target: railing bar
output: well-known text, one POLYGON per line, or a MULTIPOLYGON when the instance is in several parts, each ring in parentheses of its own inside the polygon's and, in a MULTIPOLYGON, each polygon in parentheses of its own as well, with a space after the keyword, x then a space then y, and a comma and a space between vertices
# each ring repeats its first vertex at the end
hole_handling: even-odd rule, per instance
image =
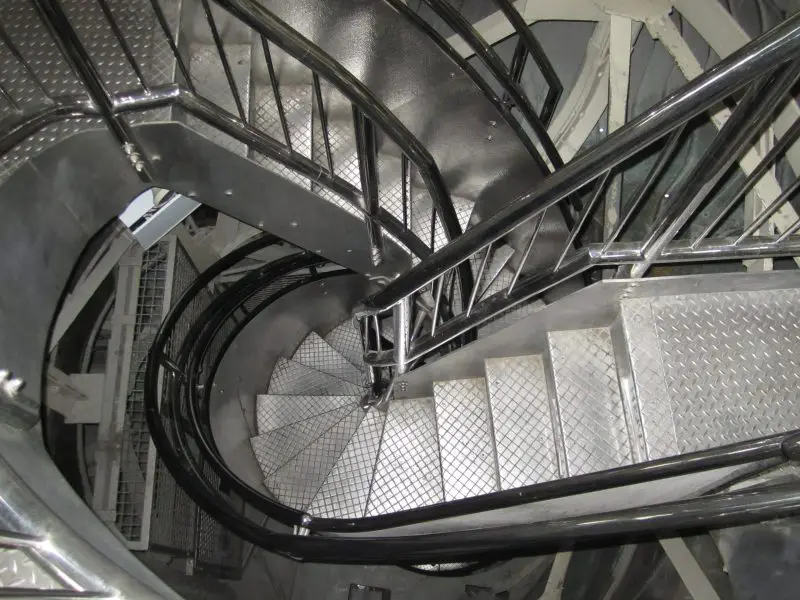
POLYGON ((493 243, 490 243, 486 248, 485 254, 481 260, 475 279, 475 284, 471 293, 466 311, 467 317, 471 312, 474 304, 479 290, 480 290, 484 272, 492 253, 493 243))
POLYGON ((542 124, 547 128, 563 91, 563 86, 552 64, 528 25, 517 10, 509 0, 494 0, 520 36, 520 40, 524 41, 527 50, 534 59, 548 84, 549 88, 540 116, 542 124))
POLYGON ((380 326, 378 315, 373 315, 371 318, 375 331, 376 337, 376 347, 378 351, 382 350, 382 346, 380 326))
POLYGON ((554 268, 554 272, 558 270, 565 259, 575 240, 585 225, 603 194, 614 169, 610 169, 598 179, 590 200, 585 207, 584 206, 577 222, 570 232, 568 239, 563 248, 554 268))
POLYGON ((119 43, 124 54, 135 74, 140 84, 144 90, 149 91, 145 78, 122 31, 114 17, 112 12, 106 0, 97 0, 106 19, 119 43))
POLYGON ((430 231, 430 248, 432 252, 436 252, 435 243, 435 235, 436 225, 437 211, 432 206, 432 211, 430 231))
POLYGON ((438 320, 441 300, 442 293, 445 286, 445 278, 447 273, 440 275, 440 277, 434 281, 435 290, 434 297, 434 307, 431 325, 431 334, 435 333, 436 328, 438 324, 438 320))
POLYGON ((788 200, 800 189, 800 178, 797 178, 794 182, 775 199, 768 207, 763 210, 735 241, 734 244, 738 244, 757 230, 788 200))
POLYGON ((800 229, 800 218, 798 218, 793 225, 788 228, 784 233, 779 236, 775 242, 776 245, 782 243, 789 237, 795 233, 800 229))
MULTIPOLYGON (((287 147, 291 150, 292 146, 290 132, 284 108, 271 54, 269 47, 269 43, 265 36, 261 35, 260 37, 262 45, 264 57, 267 65, 270 82, 275 100, 280 122, 284 135, 287 147)), ((330 174, 333 175, 332 169, 330 174)))
POLYGON ((402 181, 401 192, 403 225, 407 230, 409 225, 409 219, 408 210, 411 190, 410 189, 410 178, 409 159, 403 152, 401 159, 401 173, 402 181))
POLYGON ((378 177, 376 164, 377 148, 374 126, 367 116, 361 112, 357 106, 353 104, 352 109, 361 184, 364 204, 365 216, 373 264, 377 266, 382 262, 383 252, 383 238, 377 219, 379 211, 379 200, 378 177))
POLYGON ((527 51, 524 40, 521 37, 518 41, 513 54, 509 73, 511 80, 515 83, 519 84, 526 64, 527 56, 527 51))
POLYGON ((0 82, 0 96, 11 106, 13 110, 20 112, 21 108, 14 98, 12 96, 0 82))
POLYGON ((208 0, 201 0, 204 12, 218 53, 221 61, 224 72, 240 117, 243 121, 247 122, 247 117, 244 108, 230 64, 226 53, 208 0))
MULTIPOLYGON (((328 167, 331 174, 334 174, 334 167, 332 154, 329 135, 327 116, 324 107, 319 77, 316 73, 312 73, 312 79, 315 99, 319 113, 320 122, 328 167)), ((361 191, 366 195, 366 190, 361 191)))
POLYGON ((729 202, 706 229, 702 232, 694 242, 693 246, 697 245, 711 234, 727 215, 755 185, 769 169, 774 161, 788 149, 800 136, 800 118, 798 118, 789 129, 774 145, 742 183, 737 187, 735 180, 731 180, 718 195, 722 197, 732 194, 729 202))
POLYGON ((702 203, 707 199, 729 168, 748 148, 747 144, 762 128, 780 102, 785 101, 786 93, 800 74, 800 62, 796 62, 775 70, 750 87, 712 143, 705 155, 697 164, 678 193, 676 204, 658 220, 648 234, 642 246, 643 260, 631 267, 630 277, 640 277, 644 275, 658 254, 680 231, 702 203))
POLYGON ((467 43, 476 53, 479 58, 489 69, 492 74, 504 88, 521 112, 535 133, 539 142, 553 165, 557 169, 562 167, 564 163, 548 134, 538 115, 525 95, 510 79, 504 65, 494 50, 477 32, 471 23, 453 6, 446 0, 424 0, 428 5, 451 27, 464 38, 467 43))
POLYGON ((150 0, 151 5, 161 28, 169 44, 179 69, 184 79, 186 87, 191 91, 196 94, 196 90, 191 79, 189 70, 182 58, 178 47, 165 16, 160 6, 159 0, 150 0))
POLYGON ((510 202, 506 207, 470 229, 436 253, 364 301, 368 311, 381 310, 393 305, 401 297, 422 288, 444 271, 462 263, 481 245, 501 238, 524 221, 559 201, 669 133, 678 125, 694 118, 742 87, 762 77, 767 70, 794 59, 800 49, 800 14, 796 14, 724 59, 610 135, 601 143, 583 153, 528 191, 510 202))
POLYGON ((24 57, 3 26, 0 22, 0 38, 15 58, 21 65, 31 79, 42 92, 45 96, 50 97, 49 93, 26 59, 24 57))
POLYGON ((624 230, 643 202, 669 163, 678 147, 682 135, 687 125, 683 124, 677 128, 668 136, 666 144, 649 171, 646 177, 640 184, 630 205, 629 209, 626 213, 618 222, 606 241, 603 251, 608 248, 624 230))
MULTIPOLYGON (((511 293, 519 278, 522 270, 528 258, 541 227, 546 211, 545 211, 536 216, 534 227, 529 240, 522 255, 518 266, 506 291, 506 295, 511 293)), ((571 240, 570 242, 567 247, 571 246, 571 240)))

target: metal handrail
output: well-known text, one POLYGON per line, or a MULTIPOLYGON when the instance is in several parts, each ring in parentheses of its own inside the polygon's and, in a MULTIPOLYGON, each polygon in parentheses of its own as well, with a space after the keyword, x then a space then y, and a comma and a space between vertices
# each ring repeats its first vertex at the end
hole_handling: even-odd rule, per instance
MULTIPOLYGON (((254 151, 278 162, 336 193, 363 214, 374 262, 381 263, 384 232, 400 241, 417 257, 426 257, 434 248, 417 236, 406 219, 399 219, 380 204, 373 188, 369 196, 337 174, 326 143, 328 163, 324 166, 293 150, 284 109, 268 45, 276 44, 299 58, 300 62, 310 68, 317 88, 321 76, 339 89, 361 112, 366 129, 379 128, 401 148, 405 175, 408 163, 415 164, 434 203, 433 217, 441 224, 448 241, 461 234, 461 228, 448 192, 437 166, 425 148, 404 126, 365 86, 318 48, 276 19, 256 2, 249 0, 213 0, 219 5, 253 28, 261 39, 285 140, 280 141, 270 137, 250 123, 227 56, 209 0, 202 0, 201 4, 235 104, 235 115, 198 93, 161 6, 154 0, 150 4, 183 79, 180 84, 149 86, 128 42, 107 4, 100 0, 100 8, 140 87, 117 94, 112 93, 97 66, 71 24, 59 0, 33 0, 37 12, 71 69, 86 91, 84 96, 65 98, 51 97, 36 78, 47 102, 29 113, 16 114, 0 123, 0 156, 48 125, 65 120, 89 117, 100 118, 116 137, 142 179, 152 183, 153 179, 147 157, 138 145, 135 131, 124 116, 154 108, 177 107, 245 144, 254 151)), ((34 71, 10 39, 7 30, 1 29, 0 35, 26 73, 34 71)), ((359 163, 377 164, 377 146, 365 147, 370 155, 359 152, 359 163)), ((318 92, 315 102, 323 124, 323 135, 328 138, 325 107, 318 92)), ((467 268, 459 271, 462 287, 471 289, 472 276, 467 268)), ((403 177, 402 200, 405 204, 410 198, 411 178, 403 177)), ((406 216, 410 209, 404 204, 402 210, 406 216)), ((12 107, 17 105, 9 96, 12 107)))
MULTIPOLYGON (((700 207, 706 204, 725 173, 749 148, 754 138, 759 135, 776 108, 789 98, 790 89, 800 73, 799 64, 790 64, 800 52, 800 15, 794 16, 721 62, 541 182, 534 190, 520 197, 364 301, 363 316, 403 310, 409 299, 433 291, 454 267, 468 263, 490 246, 524 223, 541 218, 545 211, 575 192, 595 182, 594 194, 567 238, 571 246, 600 197, 611 172, 622 163, 667 137, 656 164, 611 238, 603 244, 571 253, 568 246, 561 251, 558 259, 550 268, 534 273, 523 273, 525 261, 520 261, 510 287, 475 304, 470 313, 455 315, 451 322, 431 324, 429 332, 410 345, 406 356, 397 356, 395 350, 372 350, 365 355, 369 365, 401 365, 422 358, 448 341, 456 331, 464 333, 520 303, 537 296, 558 283, 596 266, 632 265, 630 269, 622 269, 619 275, 641 277, 653 263, 674 261, 676 243, 672 241, 700 207), (656 218, 644 240, 637 244, 619 244, 616 240, 639 208, 654 180, 661 176, 671 160, 686 123, 744 87, 749 89, 707 152, 678 189, 671 193, 669 209, 656 218)), ((752 227, 736 240, 706 240, 707 234, 687 247, 677 242, 682 260, 693 261, 786 256, 796 252, 797 241, 792 234, 800 229, 800 223, 779 237, 751 239, 752 227)), ((762 223, 789 200, 791 189, 754 220, 762 223)), ((780 152, 768 153, 756 170, 763 173, 780 158, 780 152)), ((534 227, 526 248, 530 251, 538 229, 534 227)), ((778 142, 784 151, 792 140, 778 142)))
MULTIPOLYGON (((293 267, 313 264, 313 258, 302 254, 282 260, 282 267, 266 265, 215 298, 193 326, 185 322, 185 315, 197 294, 202 293, 213 279, 257 246, 253 245, 225 258, 202 274, 176 302, 162 324, 149 355, 146 381, 148 423, 162 460, 194 501, 237 535, 260 546, 306 560, 366 563, 383 563, 464 558, 477 559, 495 551, 545 551, 557 537, 578 542, 633 533, 716 525, 729 525, 790 514, 800 509, 800 492, 794 487, 769 489, 767 499, 742 492, 715 495, 608 513, 592 514, 550 522, 463 530, 455 523, 446 534, 410 534, 393 538, 381 537, 380 530, 469 515, 575 495, 735 466, 774 464, 799 458, 800 433, 789 432, 721 447, 475 497, 378 516, 350 519, 317 519, 246 487, 225 465, 210 433, 209 393, 220 360, 249 319, 255 318, 261 308, 295 287, 281 288, 265 297, 232 329, 223 325, 236 317, 238 305, 276 283, 272 276, 290 272, 293 267), (240 511, 232 511, 226 497, 219 490, 219 479, 211 479, 204 466, 209 464, 230 489, 262 513, 285 524, 301 526, 314 532, 314 536, 281 535, 240 511), (169 383, 163 387, 163 396, 158 399, 158 381, 162 367, 171 371, 169 383), (172 335, 178 322, 192 331, 177 345, 172 335)), ((311 281, 310 276, 297 282, 297 287, 311 281)))

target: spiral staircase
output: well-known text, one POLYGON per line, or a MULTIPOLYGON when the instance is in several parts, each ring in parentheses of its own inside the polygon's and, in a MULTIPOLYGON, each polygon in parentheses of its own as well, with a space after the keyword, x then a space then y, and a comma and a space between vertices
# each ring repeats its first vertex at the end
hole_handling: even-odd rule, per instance
MULTIPOLYGON (((800 118, 793 94, 799 74, 800 16, 787 14, 757 32, 735 47, 712 26, 699 33, 719 53, 702 65, 690 45, 697 23, 735 18, 717 3, 663 2, 468 3, 444 0, 343 2, 247 0, 0 0, 0 194, 7 212, 0 229, 5 258, 0 331, 2 524, 0 542, 0 581, 20 597, 176 597, 126 550, 167 552, 199 570, 231 578, 255 546, 298 560, 342 564, 395 564, 418 570, 460 572, 510 557, 555 552, 544 596, 564 585, 571 549, 692 530, 742 525, 797 514, 800 498, 794 464, 800 457, 798 281, 797 152, 800 118), (54 467, 66 459, 54 446, 40 448, 37 425, 44 414, 44 439, 52 440, 52 413, 97 435, 83 504, 54 467), (580 75, 556 66, 529 24, 549 20, 596 22, 580 75), (645 31, 688 81, 633 106, 633 72, 647 91, 654 89, 635 49, 645 31), (98 375, 90 370, 101 337, 109 345, 98 375), (214 217, 203 234, 190 216, 205 210, 214 217), (83 367, 75 366, 71 339, 81 347, 83 367)), ((608 584, 600 597, 621 597, 624 577, 608 584)), ((683 576, 675 545, 665 541, 662 548, 683 576)))

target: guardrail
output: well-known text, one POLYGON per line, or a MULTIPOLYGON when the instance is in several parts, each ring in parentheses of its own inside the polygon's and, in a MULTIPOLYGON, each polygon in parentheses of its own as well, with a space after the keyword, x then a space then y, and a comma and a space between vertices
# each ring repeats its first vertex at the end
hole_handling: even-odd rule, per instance
POLYGON ((595 268, 618 267, 617 277, 642 277, 653 264, 721 260, 740 260, 798 255, 800 220, 775 235, 757 235, 766 222, 791 200, 800 186, 797 178, 734 237, 710 238, 728 215, 743 203, 743 198, 800 136, 800 123, 795 123, 743 181, 725 177, 731 168, 751 148, 782 104, 792 100, 791 90, 800 75, 800 15, 796 15, 743 48, 668 97, 544 180, 541 184, 467 232, 364 301, 364 327, 373 325, 376 316, 393 314, 395 348, 381 349, 372 344, 365 358, 372 367, 392 367, 398 374, 455 338, 475 330, 477 326, 575 276, 595 268), (612 175, 655 149, 658 156, 615 227, 603 242, 575 250, 573 245, 598 204, 612 175), (690 122, 724 100, 735 104, 735 109, 702 158, 683 176, 665 198, 653 198, 652 188, 671 163, 690 122), (546 210, 566 202, 569 195, 583 189, 592 191, 556 260, 549 268, 528 273, 525 268, 546 210), (529 222, 534 223, 510 283, 502 291, 483 299, 476 297, 491 250, 503 238, 529 222), (463 311, 444 319, 442 290, 447 289, 455 271, 472 262, 479 263, 475 284, 463 311), (645 203, 654 201, 661 204, 641 241, 618 241, 645 203), (692 239, 679 235, 702 208, 710 206, 717 211, 701 233, 692 239), (427 328, 412 327, 426 309, 427 328), (744 95, 734 101, 733 95, 743 89, 744 95))

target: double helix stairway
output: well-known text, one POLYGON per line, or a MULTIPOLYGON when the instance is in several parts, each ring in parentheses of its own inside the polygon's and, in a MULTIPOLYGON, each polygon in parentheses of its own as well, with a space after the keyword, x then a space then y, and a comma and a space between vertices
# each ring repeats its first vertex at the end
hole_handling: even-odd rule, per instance
MULTIPOLYGON (((609 119, 589 128, 617 130, 564 165, 547 133, 558 94, 536 90, 542 106, 531 102, 521 85, 526 63, 548 78, 528 23, 509 0, 494 0, 499 29, 518 37, 505 62, 449 0, 425 0, 426 11, 399 0, 329 3, 318 0, 0 1, 0 180, 9 218, 1 223, 0 412, 17 435, 30 436, 47 392, 42 385, 53 317, 106 256, 86 257, 94 236, 136 197, 158 186, 144 223, 168 221, 164 233, 187 215, 170 215, 157 197, 207 204, 221 231, 225 221, 265 231, 205 269, 168 275, 181 247, 187 265, 191 254, 171 235, 159 276, 137 246, 116 268, 120 347, 136 338, 136 359, 131 351, 110 353, 119 384, 106 390, 98 419, 111 432, 100 448, 110 473, 134 466, 137 516, 173 516, 188 538, 202 538, 202 525, 298 560, 413 565, 477 561, 700 526, 713 528, 797 513, 800 493, 794 483, 730 487, 756 472, 772 473, 800 458, 798 279, 794 263, 771 273, 745 273, 741 262, 800 257, 792 151, 800 129, 793 95, 799 72, 800 17, 792 17, 703 73, 669 12, 671 5, 640 16, 655 44, 659 34, 686 76, 695 79, 635 116, 609 91, 609 119), (306 320, 285 336, 261 341, 282 354, 246 375, 258 379, 252 403, 241 401, 241 390, 213 388, 220 361, 237 364, 236 337, 280 303, 287 323, 306 308, 292 294, 328 277, 353 276, 358 282, 325 327, 306 320), (220 402, 241 410, 244 437, 229 442, 213 420, 220 402), (240 474, 225 453, 235 446, 252 454, 253 472, 240 474), (701 139, 706 115, 719 132, 696 157, 685 149, 701 139), (722 264, 703 275, 686 275, 677 262, 722 264), (259 244, 282 245, 279 258, 249 255, 259 244), (138 320, 147 304, 158 309, 146 328, 138 320), (156 502, 168 488, 174 504, 156 502)), ((19 512, 55 523, 57 548, 90 548, 89 574, 61 586, 66 590, 158 587, 113 540, 90 535, 99 521, 83 513, 86 541, 65 525, 71 513, 49 505, 74 496, 49 494, 50 478, 25 473, 26 452, 2 452, 0 475, 13 472, 19 512), (133 574, 115 588, 115 568, 133 574)), ((598 29, 628 24, 609 50, 609 70, 631 53, 631 16, 585 4, 598 29)), ((49 538, 21 525, 3 539, 26 555, 51 562, 49 538)), ((123 487, 111 476, 104 520, 117 527, 124 517, 123 487)), ((595 111, 596 82, 564 105, 595 111)))

